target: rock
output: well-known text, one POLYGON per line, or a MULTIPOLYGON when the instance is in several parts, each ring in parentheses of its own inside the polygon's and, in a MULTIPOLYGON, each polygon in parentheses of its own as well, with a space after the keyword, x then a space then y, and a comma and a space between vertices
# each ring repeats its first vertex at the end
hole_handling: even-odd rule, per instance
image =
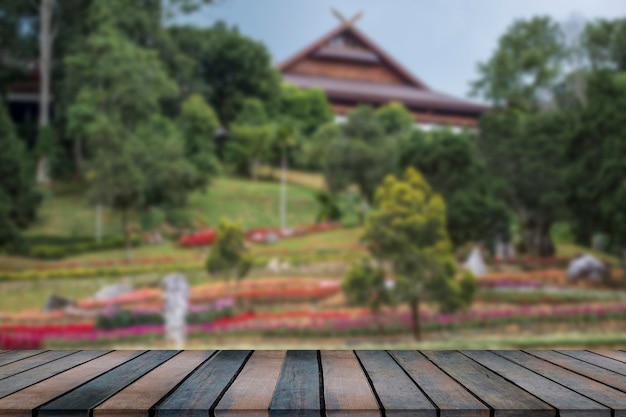
POLYGON ((477 278, 487 273, 487 268, 484 262, 479 248, 476 245, 472 250, 467 260, 463 266, 466 269, 473 273, 477 278))
POLYGON ((609 278, 610 274, 610 269, 606 264, 589 254, 582 254, 574 258, 569 264, 567 270, 567 274, 568 280, 573 281, 581 279, 589 280, 594 282, 598 282, 609 278))
POLYGON ((93 296, 94 299, 100 300, 104 300, 113 298, 124 294, 132 291, 133 287, 128 284, 114 284, 112 285, 106 286, 102 288, 96 293, 93 296))
POLYGON ((49 294, 43 311, 48 312, 56 310, 64 309, 75 305, 75 301, 71 299, 52 293, 53 294, 49 294))
POLYGON ((189 287, 185 276, 181 274, 176 273, 166 276, 163 281, 165 304, 164 309, 166 342, 172 342, 176 349, 182 349, 185 343, 187 334, 186 317, 188 309, 189 287))

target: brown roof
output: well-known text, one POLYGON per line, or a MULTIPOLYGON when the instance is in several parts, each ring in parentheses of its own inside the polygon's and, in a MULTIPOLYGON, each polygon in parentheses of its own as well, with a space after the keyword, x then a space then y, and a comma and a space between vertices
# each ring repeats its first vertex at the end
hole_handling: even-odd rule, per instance
POLYGON ((448 111, 478 115, 490 108, 487 106, 456 98, 452 96, 432 90, 426 90, 410 86, 368 82, 363 81, 294 74, 284 74, 282 79, 301 88, 318 87, 325 91, 330 100, 341 100, 382 104, 392 101, 399 101, 409 107, 427 110, 448 111))

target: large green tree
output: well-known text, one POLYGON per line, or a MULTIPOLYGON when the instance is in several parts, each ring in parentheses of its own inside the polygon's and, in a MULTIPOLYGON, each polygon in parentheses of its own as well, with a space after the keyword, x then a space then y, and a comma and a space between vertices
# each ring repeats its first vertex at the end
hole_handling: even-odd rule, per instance
POLYGON ((313 134, 319 127, 333 120, 334 114, 323 90, 318 88, 304 89, 288 84, 282 84, 280 94, 280 115, 290 117, 299 123, 302 133, 306 136, 313 134))
POLYGON ((506 204, 500 198, 504 190, 503 184, 486 170, 484 163, 480 160, 475 143, 475 135, 469 132, 455 133, 447 129, 442 129, 429 132, 414 130, 409 140, 405 142, 401 152, 400 167, 405 168, 411 166, 419 170, 435 190, 443 195, 446 201, 448 233, 453 243, 457 245, 472 241, 492 241, 497 237, 508 238, 508 210, 506 204))
POLYGON ((452 253, 452 246, 447 233, 446 222, 446 207, 444 199, 439 194, 435 193, 421 174, 413 168, 408 168, 401 179, 388 175, 376 191, 375 199, 378 209, 368 218, 363 239, 373 257, 383 262, 387 262, 392 268, 394 277, 394 293, 397 300, 410 305, 413 322, 413 332, 418 341, 421 337, 419 311, 420 304, 424 301, 437 302, 447 311, 467 306, 471 301, 471 296, 473 291, 472 278, 468 276, 461 280, 456 280, 456 265, 452 253))
POLYGON ((588 23, 583 34, 583 43, 587 58, 593 70, 611 70, 626 71, 626 55, 624 52, 626 49, 626 18, 621 18, 612 20, 601 19, 588 23))
POLYGON ((7 113, 4 103, 0 101, 0 155, 0 250, 7 249, 16 249, 21 244, 20 231, 28 226, 35 220, 37 208, 41 201, 41 196, 35 188, 31 162, 21 139, 16 136, 14 127, 7 113))

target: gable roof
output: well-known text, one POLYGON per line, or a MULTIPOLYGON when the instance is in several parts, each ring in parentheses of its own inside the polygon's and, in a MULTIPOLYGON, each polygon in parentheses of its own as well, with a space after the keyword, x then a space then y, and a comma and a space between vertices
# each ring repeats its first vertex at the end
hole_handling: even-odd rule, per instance
POLYGON ((328 42, 340 35, 349 34, 365 46, 374 54, 373 58, 371 54, 363 53, 359 58, 359 54, 352 51, 344 51, 338 52, 342 58, 363 60, 379 58, 386 64, 386 66, 398 74, 407 81, 407 84, 418 89, 429 91, 430 89, 424 82, 414 75, 393 58, 364 34, 349 22, 344 22, 333 30, 290 57, 278 65, 278 69, 284 73, 288 73, 289 68, 298 62, 310 56, 321 53, 324 54, 334 53, 323 49, 328 42))

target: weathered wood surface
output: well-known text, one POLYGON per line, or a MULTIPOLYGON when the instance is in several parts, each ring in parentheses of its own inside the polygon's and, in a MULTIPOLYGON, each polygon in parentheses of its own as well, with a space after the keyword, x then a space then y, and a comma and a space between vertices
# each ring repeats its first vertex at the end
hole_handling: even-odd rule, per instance
POLYGON ((22 417, 39 416, 149 417, 154 416, 283 417, 287 416, 474 417, 626 417, 626 352, 616 351, 299 351, 10 351, 0 352, 0 416, 22 417))

